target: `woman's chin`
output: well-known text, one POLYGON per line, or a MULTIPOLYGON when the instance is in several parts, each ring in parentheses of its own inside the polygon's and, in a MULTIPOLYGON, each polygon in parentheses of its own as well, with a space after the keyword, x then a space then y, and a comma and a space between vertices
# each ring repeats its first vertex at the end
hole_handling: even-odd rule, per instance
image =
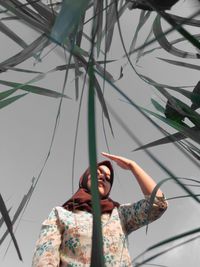
POLYGON ((100 197, 102 198, 106 195, 105 192, 104 188, 100 187, 99 190, 100 197))

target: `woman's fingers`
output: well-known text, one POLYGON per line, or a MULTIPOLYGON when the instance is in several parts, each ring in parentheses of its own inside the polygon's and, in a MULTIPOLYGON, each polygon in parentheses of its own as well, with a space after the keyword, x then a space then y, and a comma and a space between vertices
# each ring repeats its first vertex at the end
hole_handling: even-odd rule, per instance
POLYGON ((114 160, 117 159, 121 158, 120 157, 112 154, 108 154, 108 153, 103 152, 101 153, 102 155, 114 160))
POLYGON ((125 169, 129 169, 130 167, 130 160, 123 157, 110 154, 103 152, 101 154, 106 157, 107 157, 112 160, 116 162, 119 166, 125 169))

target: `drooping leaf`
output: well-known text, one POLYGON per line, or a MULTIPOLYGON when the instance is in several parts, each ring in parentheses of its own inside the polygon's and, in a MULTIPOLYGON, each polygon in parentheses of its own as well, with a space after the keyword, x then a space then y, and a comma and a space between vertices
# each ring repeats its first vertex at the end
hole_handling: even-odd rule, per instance
POLYGON ((0 101, 4 99, 5 98, 6 98, 17 91, 17 89, 9 89, 11 90, 4 91, 0 93, 0 101))
MULTIPOLYGON (((137 267, 147 265, 148 262, 166 253, 170 251, 186 244, 190 242, 194 241, 199 238, 200 238, 200 235, 196 236, 180 243, 169 248, 157 253, 152 256, 151 256, 139 263, 136 262, 136 259, 134 259, 135 262, 134 267, 137 267)), ((146 251, 144 252, 137 257, 138 258, 142 256, 148 252, 149 251, 146 251)))
POLYGON ((12 103, 26 95, 28 94, 26 92, 25 94, 21 94, 13 97, 8 98, 4 100, 0 101, 0 109, 6 107, 8 105, 12 104, 12 103))
POLYGON ((187 138, 187 137, 192 139, 194 141, 198 143, 200 143, 200 139, 199 136, 200 130, 196 127, 191 127, 191 128, 187 126, 187 125, 183 123, 181 124, 172 120, 166 118, 162 116, 147 109, 143 108, 142 109, 151 115, 159 119, 163 122, 177 130, 187 138))
MULTIPOLYGON (((170 41, 170 43, 171 45, 176 44, 180 42, 183 42, 188 41, 183 37, 179 38, 178 38, 174 40, 170 41)), ((162 49, 162 47, 160 46, 158 47, 156 47, 149 50, 148 51, 144 51, 141 55, 142 56, 144 56, 157 50, 162 49)), ((199 40, 200 36, 199 34, 194 34, 193 37, 199 40)))
POLYGON ((183 238, 187 236, 194 235, 192 234, 199 233, 200 231, 200 227, 196 228, 195 228, 191 230, 187 231, 177 235, 173 236, 162 241, 157 243, 157 244, 154 245, 149 247, 147 250, 148 251, 150 251, 156 248, 164 245, 177 240, 183 238))
POLYGON ((170 104, 172 103, 168 100, 166 104, 165 111, 164 113, 166 117, 167 118, 171 120, 176 121, 180 123, 184 120, 185 116, 185 115, 182 114, 172 107, 174 106, 170 104))
POLYGON ((47 5, 46 5, 40 1, 36 1, 28 0, 26 1, 39 13, 41 17, 45 18, 48 22, 53 23, 53 22, 55 18, 54 12, 52 12, 52 9, 47 5))
POLYGON ((157 140, 144 145, 139 147, 138 148, 133 150, 134 151, 138 151, 144 149, 151 148, 156 146, 170 143, 175 142, 177 142, 181 140, 186 138, 186 136, 181 133, 177 132, 177 133, 169 135, 169 136, 164 137, 157 140))
MULTIPOLYGON (((36 178, 32 179, 32 183, 31 186, 28 191, 27 194, 24 195, 14 215, 12 221, 11 220, 12 225, 14 225, 20 215, 22 215, 22 213, 24 209, 27 205, 31 197, 35 187, 34 181, 35 183, 35 179, 36 178)), ((0 241, 0 245, 1 245, 9 233, 9 232, 7 229, 1 238, 0 241)))
POLYGON ((170 17, 175 21, 181 24, 192 26, 199 27, 200 25, 200 20, 195 19, 191 18, 187 18, 179 16, 173 14, 169 14, 170 17))
MULTIPOLYGON (((180 117, 179 118, 180 121, 180 118, 182 122, 183 117, 185 117, 189 119, 194 125, 198 127, 200 124, 200 115, 186 104, 177 98, 171 95, 162 87, 155 86, 156 89, 167 98, 168 102, 168 110, 170 110, 171 114, 173 109, 173 115, 175 114, 174 112, 176 112, 176 118, 180 117)), ((170 113, 168 111, 169 118, 171 119, 173 117, 170 117, 170 113)))
POLYGON ((168 87, 168 89, 175 91, 181 94, 191 100, 192 103, 191 108, 193 110, 195 110, 200 107, 200 94, 199 90, 200 82, 198 82, 196 86, 194 88, 193 92, 188 91, 181 88, 176 87, 172 88, 174 87, 168 87))
POLYGON ((137 40, 139 32, 141 29, 145 24, 150 16, 150 12, 141 11, 140 15, 139 22, 137 25, 137 27, 135 31, 133 39, 130 46, 129 53, 130 55, 132 52, 135 48, 135 47, 137 40))
POLYGON ((190 97, 190 98, 192 102, 191 109, 195 110, 196 109, 200 107, 200 81, 198 81, 198 82, 194 88, 192 93, 190 97))
POLYGON ((174 86, 166 84, 159 83, 148 77, 144 75, 140 74, 140 76, 142 79, 143 80, 147 83, 155 87, 155 86, 164 88, 168 88, 173 90, 174 89, 189 88, 193 87, 193 85, 191 86, 182 86, 184 85, 178 86, 174 86))
POLYGON ((144 42, 144 44, 143 48, 142 48, 139 50, 138 51, 136 61, 137 64, 138 62, 142 55, 143 56, 144 55, 145 45, 146 44, 147 44, 149 40, 153 33, 153 29, 151 28, 148 35, 147 36, 144 42))
MULTIPOLYGON (((195 196, 193 192, 178 179, 177 178, 162 162, 149 151, 147 150, 145 150, 145 151, 149 157, 164 170, 171 178, 166 178, 168 179, 163 180, 157 184, 157 185, 154 189, 151 196, 151 201, 153 200, 157 191, 162 184, 168 180, 172 179, 185 191, 190 194, 193 199, 198 203, 200 203, 200 200, 195 196)), ((109 106, 110 111, 120 125, 126 132, 137 144, 141 146, 142 144, 139 140, 134 134, 127 126, 125 123, 111 107, 109 106)), ((130 104, 133 103, 129 98, 130 104)), ((127 99, 128 101, 128 97, 126 97, 127 99)), ((122 91, 121 94, 123 95, 122 91)), ((135 104, 134 105, 135 107, 135 104)))
POLYGON ((15 88, 10 90, 15 90, 19 89, 30 92, 32 93, 55 98, 63 97, 65 98, 69 98, 69 97, 58 92, 52 90, 37 86, 30 85, 26 83, 25 84, 15 83, 17 82, 12 82, 8 81, 0 80, 0 84, 2 84, 8 86, 13 87, 15 88))
POLYGON ((199 58, 200 56, 199 54, 195 53, 193 53, 185 51, 179 49, 174 47, 167 39, 163 32, 161 24, 161 18, 158 14, 153 24, 153 31, 156 38, 158 42, 162 47, 164 49, 171 54, 172 54, 178 57, 185 58, 199 58))
MULTIPOLYGON (((112 135, 113 133, 112 125, 111 123, 109 115, 106 104, 101 88, 98 81, 96 77, 94 75, 94 85, 96 89, 97 95, 103 111, 105 116, 108 121, 111 131, 112 135)), ((87 72, 88 66, 88 64, 86 60, 85 59, 85 58, 79 56, 78 58, 85 69, 87 72)), ((103 74, 102 76, 104 76, 103 74)))
MULTIPOLYGON (((4 222, 4 218, 2 216, 0 219, 0 228, 1 228, 4 222)), ((12 208, 12 207, 8 209, 8 214, 9 214, 12 208)))
POLYGON ((7 69, 13 71, 26 73, 37 74, 42 74, 42 72, 38 71, 34 71, 29 69, 25 69, 12 67, 8 67, 7 69))
POLYGON ((45 35, 42 35, 34 41, 24 49, 22 51, 0 63, 0 72, 6 71, 8 68, 13 67, 19 64, 24 61, 33 56, 42 49, 49 44, 49 40, 48 39, 45 35))
MULTIPOLYGON (((12 13, 17 16, 17 18, 26 22, 32 28, 38 29, 40 31, 38 32, 43 32, 48 33, 50 25, 46 23, 46 21, 40 17, 35 13, 34 15, 34 12, 29 10, 28 12, 26 7, 22 8, 24 9, 17 7, 19 6, 19 2, 15 0, 9 0, 3 1, 5 0, 0 0, 0 5, 4 7, 10 11, 12 13)), ((20 4, 21 6, 21 3, 20 4)))
POLYGON ((103 31, 102 35, 102 39, 106 34, 106 48, 105 52, 108 52, 110 50, 111 44, 112 39, 115 25, 127 8, 127 3, 123 4, 119 9, 118 11, 117 8, 117 4, 115 0, 113 0, 111 3, 112 8, 107 19, 107 25, 103 31))
POLYGON ((113 36, 115 24, 113 20, 115 20, 116 12, 115 4, 115 0, 111 0, 110 2, 110 6, 109 7, 106 11, 106 19, 104 32, 105 34, 105 53, 109 52, 110 50, 113 36))
POLYGON ((55 23, 52 29, 51 35, 52 39, 58 43, 58 44, 62 44, 66 39, 67 38, 69 38, 71 34, 73 34, 78 25, 80 20, 84 13, 88 5, 89 1, 90 0, 81 0, 83 1, 76 0, 70 1, 72 0, 63 0, 62 5, 62 7, 60 12, 56 19, 55 23))
POLYGON ((7 227, 10 234, 16 250, 19 258, 22 262, 22 258, 21 253, 14 234, 13 231, 12 223, 9 215, 5 204, 1 194, 0 195, 0 211, 7 227))
POLYGON ((22 38, 21 38, 14 32, 8 27, 0 21, 0 31, 6 35, 19 45, 23 48, 27 47, 27 45, 22 38))
POLYGON ((170 64, 173 64, 174 65, 183 67, 196 70, 200 70, 200 66, 198 65, 193 64, 185 62, 177 61, 168 59, 162 58, 157 57, 157 58, 170 64))
POLYGON ((97 57, 99 57, 101 46, 102 37, 103 19, 103 5, 104 1, 102 0, 94 0, 94 14, 96 14, 96 15, 93 20, 93 32, 95 33, 96 37, 97 57))

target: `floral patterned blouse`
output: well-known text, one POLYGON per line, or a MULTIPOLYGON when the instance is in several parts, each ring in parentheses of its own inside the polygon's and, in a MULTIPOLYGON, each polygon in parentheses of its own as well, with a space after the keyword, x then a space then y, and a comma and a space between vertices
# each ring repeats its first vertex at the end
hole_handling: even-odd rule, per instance
MULTIPOLYGON (((85 211, 80 211, 72 212, 67 210, 62 207, 54 207, 48 218, 43 222, 39 238, 37 242, 32 264, 32 267, 78 267, 90 267, 92 230, 92 214, 85 211)), ((133 231, 159 218, 163 214, 167 207, 167 203, 164 197, 157 197, 154 201, 153 205, 150 205, 150 197, 145 198, 133 204, 125 204, 121 205, 117 208, 114 208, 111 214, 102 214, 101 218, 104 248, 104 254, 105 266, 109 267, 113 266, 118 267, 125 267, 132 266, 131 259, 128 251, 127 242, 127 236, 133 231)))

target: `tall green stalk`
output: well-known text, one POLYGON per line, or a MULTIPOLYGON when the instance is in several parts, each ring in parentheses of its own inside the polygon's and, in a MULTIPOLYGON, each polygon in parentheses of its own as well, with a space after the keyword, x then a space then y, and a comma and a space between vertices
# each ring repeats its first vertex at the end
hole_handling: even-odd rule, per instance
POLYGON ((95 105, 94 82, 94 76, 93 63, 90 59, 88 72, 89 80, 88 105, 88 140, 89 156, 89 160, 91 176, 91 188, 92 198, 93 220, 92 246, 91 265, 93 267, 103 267, 104 265, 103 248, 103 244, 101 224, 101 218, 100 201, 98 189, 97 172, 97 164, 96 137, 95 114, 95 105))

